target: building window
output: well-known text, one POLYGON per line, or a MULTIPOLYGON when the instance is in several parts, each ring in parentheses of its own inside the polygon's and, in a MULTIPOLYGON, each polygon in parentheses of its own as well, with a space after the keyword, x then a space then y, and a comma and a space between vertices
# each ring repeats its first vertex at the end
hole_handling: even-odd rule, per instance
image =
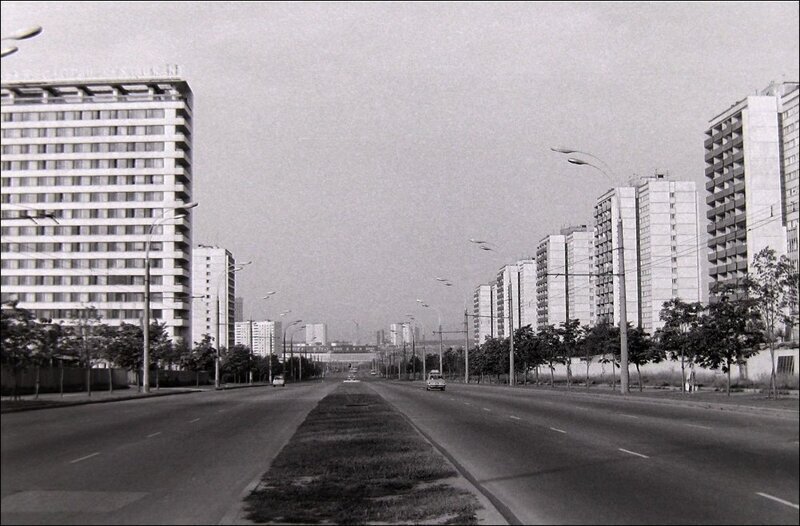
POLYGON ((777 374, 794 374, 794 356, 779 356, 777 363, 777 374))

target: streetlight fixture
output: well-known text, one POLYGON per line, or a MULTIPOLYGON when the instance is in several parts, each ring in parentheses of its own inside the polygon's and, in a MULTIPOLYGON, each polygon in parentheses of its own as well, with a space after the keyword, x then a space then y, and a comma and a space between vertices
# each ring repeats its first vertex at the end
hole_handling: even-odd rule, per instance
MULTIPOLYGON (((629 376, 628 363, 627 320, 627 307, 625 261, 623 227, 621 203, 618 189, 615 189, 615 193, 617 208, 617 224, 619 251, 618 266, 619 270, 620 312, 620 320, 619 324, 620 336, 620 387, 622 395, 628 395, 629 376)), ((590 162, 576 158, 567 158, 568 163, 580 166, 589 166, 601 172, 615 185, 615 179, 606 170, 590 162)), ((555 152, 564 154, 579 153, 596 159, 608 168, 607 164, 596 156, 587 152, 566 148, 550 148, 555 152)))
MULTIPOLYGON (((42 27, 37 25, 20 30, 8 36, 1 37, 2 41, 10 40, 17 41, 33 38, 42 32, 42 27)), ((14 45, 8 45, 10 46, 4 47, 0 50, 0 57, 5 57, 18 51, 18 48, 14 45)))
POLYGON ((215 389, 220 389, 220 355, 221 351, 220 328, 220 317, 219 313, 220 307, 219 301, 220 291, 220 285, 222 282, 222 278, 226 276, 228 272, 234 273, 242 270, 245 266, 250 265, 253 261, 248 261, 243 263, 231 265, 227 265, 224 270, 220 273, 220 277, 217 282, 215 305, 216 331, 216 346, 215 371, 215 389))
MULTIPOLYGON (((283 360, 284 368, 285 369, 286 360, 285 351, 285 343, 286 331, 291 327, 299 323, 303 323, 301 319, 299 319, 294 321, 288 325, 283 329, 283 360)), ((272 372, 270 367, 270 385, 272 382, 272 372)), ((291 311, 286 311, 280 315, 282 316, 291 311)), ((287 372, 284 370, 284 378, 287 372)))
MULTIPOLYGON (((438 320, 438 330, 440 342, 439 349, 439 370, 442 375, 443 373, 443 353, 442 349, 443 347, 441 318, 441 314, 438 309, 419 299, 415 300, 424 308, 430 308, 434 310, 437 314, 438 320)), ((423 375, 425 375, 425 364, 423 361, 423 375)))
MULTIPOLYGON (((252 359, 254 344, 255 346, 255 337, 252 325, 252 316, 249 323, 250 343, 250 349, 251 357, 252 359)), ((262 298, 263 300, 267 300, 271 298, 278 291, 268 291, 262 298)), ((271 369, 272 347, 272 343, 270 340, 269 351, 269 356, 268 369, 271 369)), ((250 368, 249 375, 249 384, 252 385, 253 381, 253 372, 250 368)))
POLYGON ((182 219, 189 214, 181 213, 171 217, 167 216, 167 211, 187 210, 198 206, 198 202, 191 202, 189 203, 180 203, 166 207, 161 217, 156 219, 149 227, 146 239, 145 250, 145 263, 143 325, 143 379, 142 388, 144 393, 149 393, 149 366, 150 344, 149 338, 150 320, 150 251, 153 232, 156 226, 168 220, 175 220, 182 219))

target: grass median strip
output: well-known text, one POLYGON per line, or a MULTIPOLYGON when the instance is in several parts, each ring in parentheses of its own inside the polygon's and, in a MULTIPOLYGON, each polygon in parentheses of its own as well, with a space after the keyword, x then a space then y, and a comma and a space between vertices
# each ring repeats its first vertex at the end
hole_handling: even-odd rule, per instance
POLYGON ((260 483, 246 499, 247 519, 257 523, 394 524, 412 523, 439 524, 473 524, 477 523, 476 512, 480 506, 475 496, 466 490, 452 486, 449 480, 457 474, 438 452, 415 431, 389 404, 362 384, 344 384, 319 402, 276 458, 260 483))

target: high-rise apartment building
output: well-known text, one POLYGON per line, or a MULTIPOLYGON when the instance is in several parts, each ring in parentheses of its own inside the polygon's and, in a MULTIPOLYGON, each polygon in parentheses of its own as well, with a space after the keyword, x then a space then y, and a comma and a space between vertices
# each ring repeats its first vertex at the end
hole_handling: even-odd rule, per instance
POLYGON ((3 82, 1 101, 2 127, 1 195, 2 233, 2 301, 17 300, 20 307, 32 310, 36 317, 68 320, 87 307, 94 307, 104 323, 143 323, 145 260, 150 255, 150 320, 164 323, 168 334, 174 341, 190 337, 191 211, 179 209, 192 201, 192 91, 181 78, 141 78, 107 80, 3 82))
POLYGON ((548 235, 537 244, 536 256, 537 272, 537 326, 552 325, 557 326, 567 318, 566 301, 567 295, 565 235, 548 235))
POLYGON ((409 326, 405 321, 400 323, 394 323, 390 325, 390 343, 396 346, 400 346, 404 343, 411 343, 411 334, 409 326))
POLYGON ((596 323, 606 323, 618 325, 620 316, 619 261, 619 210, 621 211, 626 291, 627 321, 637 327, 640 321, 638 303, 638 262, 637 209, 636 189, 631 187, 612 188, 598 198, 594 207, 594 224, 595 312, 596 323))
POLYGON ((271 353, 276 356, 280 356, 279 349, 281 333, 281 322, 268 320, 266 321, 248 321, 235 323, 235 344, 248 346, 255 356, 266 357, 271 353))
MULTIPOLYGON (((638 239, 639 252, 638 267, 640 296, 639 300, 641 327, 651 335, 664 325, 659 316, 664 303, 674 298, 679 298, 686 302, 697 302, 701 300, 700 262, 701 248, 698 244, 698 199, 695 183, 691 181, 674 181, 657 172, 653 178, 642 178, 637 190, 639 230, 638 239)), ((626 265, 626 276, 629 271, 626 265)))
POLYGON ((790 219, 788 207, 797 193, 797 141, 789 136, 795 131, 790 124, 797 111, 796 95, 790 93, 797 90, 797 83, 784 83, 771 86, 756 95, 746 97, 712 119, 706 132, 705 147, 708 232, 709 296, 711 301, 715 300, 715 287, 719 284, 734 283, 746 276, 753 258, 763 248, 770 247, 779 255, 787 253, 787 227, 796 226, 796 214, 790 219), (786 133, 780 128, 783 121, 789 129, 786 133), (789 188, 794 188, 793 195, 789 195, 789 188), (781 111, 785 104, 785 117, 781 111), (792 181, 786 180, 791 173, 792 181))
POLYGON ((240 322, 244 321, 244 297, 235 297, 234 302, 234 322, 240 322))
POLYGON ((473 296, 473 340, 476 346, 484 343, 487 338, 494 338, 493 322, 495 309, 494 299, 492 295, 492 286, 488 284, 483 284, 476 287, 473 296))
POLYGON ((786 228, 787 242, 787 255, 794 265, 795 270, 800 269, 798 265, 800 241, 800 180, 798 174, 798 156, 800 136, 798 101, 800 93, 797 82, 783 84, 779 101, 779 121, 781 137, 781 149, 784 224, 786 228))
POLYGON ((519 288, 520 282, 518 276, 519 269, 515 263, 508 265, 504 265, 498 272, 496 280, 496 293, 497 337, 502 339, 510 336, 510 323, 515 330, 519 328, 521 310, 519 299, 519 288))
POLYGON ((324 323, 317 323, 315 324, 306 324, 305 329, 305 343, 311 345, 328 345, 327 330, 327 325, 324 323))
POLYGON ((565 308, 568 319, 578 319, 581 325, 595 325, 595 292, 594 269, 594 241, 593 230, 584 225, 562 229, 561 233, 564 237, 566 256, 566 287, 567 291, 565 308))
POLYGON ((230 349, 235 339, 235 320, 234 316, 235 304, 235 260, 231 253, 225 248, 215 246, 199 245, 194 248, 192 258, 192 294, 194 302, 192 312, 192 342, 200 342, 204 334, 209 334, 215 342, 219 339, 221 345, 230 349))
POLYGON ((524 327, 530 325, 534 332, 538 326, 537 291, 537 273, 536 260, 533 258, 518 260, 516 264, 518 270, 517 274, 518 288, 519 293, 518 308, 519 327, 524 327))

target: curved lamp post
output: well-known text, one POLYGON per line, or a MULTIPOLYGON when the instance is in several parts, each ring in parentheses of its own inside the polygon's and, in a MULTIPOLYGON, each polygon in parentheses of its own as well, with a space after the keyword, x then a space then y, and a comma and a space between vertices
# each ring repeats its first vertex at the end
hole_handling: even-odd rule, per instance
POLYGON ((186 204, 180 203, 166 208, 161 217, 156 219, 149 227, 146 238, 145 251, 144 303, 143 322, 143 379, 142 388, 144 393, 149 393, 149 366, 150 344, 149 338, 150 320, 150 250, 153 232, 156 226, 168 220, 173 220, 182 219, 189 214, 184 213, 180 213, 171 217, 167 215, 167 211, 172 211, 187 210, 198 206, 198 202, 191 202, 186 204))
MULTIPOLYGON (((442 335, 441 314, 438 309, 419 299, 415 300, 424 308, 430 308, 434 310, 437 314, 438 320, 438 330, 440 342, 439 349, 439 368, 440 374, 443 374, 443 353, 442 349, 443 345, 442 335)), ((425 373, 425 365, 423 361, 423 376, 425 373)))
POLYGON ((215 364, 215 388, 219 390, 220 384, 220 349, 221 345, 220 334, 220 318, 219 313, 220 307, 219 303, 220 287, 223 278, 230 272, 237 272, 242 270, 245 266, 250 265, 253 261, 248 261, 240 264, 227 265, 225 269, 221 272, 220 277, 217 281, 215 306, 216 328, 216 348, 217 346, 215 364))
MULTIPOLYGON (((617 209, 617 221, 619 252, 618 264, 619 272, 620 310, 620 320, 619 324, 620 336, 620 387, 622 395, 627 395, 629 382, 627 330, 627 308, 624 242, 621 204, 618 190, 615 190, 617 209)), ((601 172, 614 184, 615 180, 606 170, 590 162, 575 158, 567 158, 568 163, 580 166, 589 166, 601 172)), ((608 168, 606 163, 591 153, 565 148, 550 148, 555 152, 564 154, 579 153, 596 159, 608 168)))
MULTIPOLYGON (((289 328, 299 323, 303 323, 301 319, 299 319, 294 321, 288 325, 283 329, 283 353, 284 373, 284 377, 286 376, 285 365, 286 364, 285 347, 286 333, 289 328)), ((282 316, 292 311, 286 311, 280 315, 282 316)), ((272 382, 272 378, 270 378, 270 383, 272 382)))
MULTIPOLYGON (((8 36, 4 36, 0 37, 2 41, 10 40, 17 41, 33 38, 42 32, 42 26, 33 26, 18 31, 8 36)), ((18 51, 18 48, 14 45, 10 45, 6 47, 2 47, 0 51, 0 57, 5 57, 18 51)))
MULTIPOLYGON (((251 342, 250 340, 251 355, 252 357, 255 338, 252 328, 252 319, 250 328, 251 342)), ((267 300, 271 298, 278 291, 268 291, 262 298, 263 300, 267 300)), ((272 347, 272 342, 270 342, 269 349, 269 355, 268 368, 271 372, 272 347)), ((253 380, 253 373, 251 368, 249 376, 249 383, 252 384, 253 380)), ((266 320, 266 314, 265 317, 266 320)))

